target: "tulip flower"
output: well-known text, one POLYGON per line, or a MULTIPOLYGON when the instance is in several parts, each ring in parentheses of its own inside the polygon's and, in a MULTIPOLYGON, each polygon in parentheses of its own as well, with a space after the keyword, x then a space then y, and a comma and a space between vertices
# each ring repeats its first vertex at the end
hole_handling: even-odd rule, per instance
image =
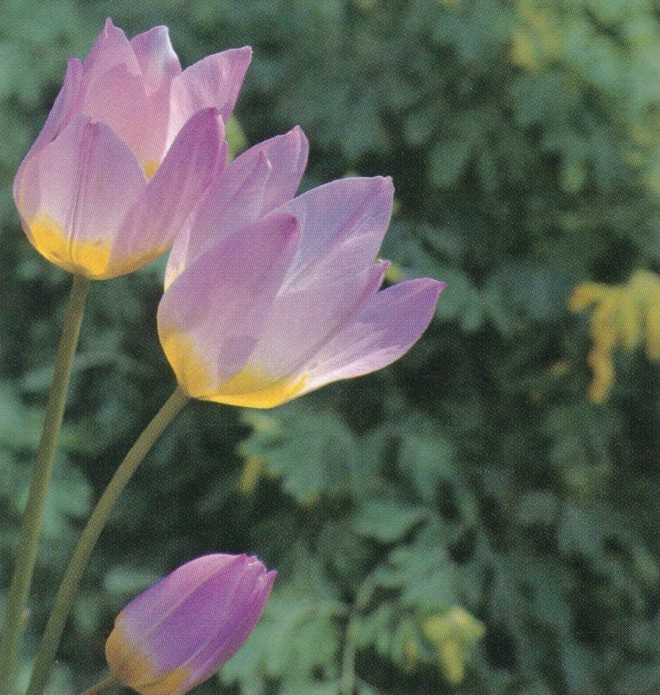
POLYGON ((70 59, 62 88, 43 128, 20 167, 14 183, 14 197, 24 230, 32 244, 49 260, 70 271, 92 279, 104 279, 127 273, 153 260, 171 247, 175 234, 219 170, 224 167, 227 152, 223 126, 234 105, 252 54, 249 48, 229 50, 205 58, 183 71, 170 43, 166 27, 156 27, 129 40, 109 19, 85 61, 70 59))
POLYGON ((138 596, 120 612, 106 644, 106 658, 111 671, 120 682, 143 695, 179 695, 187 692, 212 675, 242 646, 261 616, 276 576, 276 571, 268 571, 257 558, 244 555, 210 554, 186 563, 138 596))
POLYGON ((306 164, 307 144, 300 129, 253 147, 232 162, 213 183, 195 215, 175 241, 166 269, 165 292, 157 312, 160 341, 182 389, 191 397, 244 407, 271 408, 336 380, 357 376, 382 368, 400 357, 418 340, 430 322, 443 284, 429 278, 409 280, 381 290, 386 263, 375 260, 391 214, 393 188, 390 178, 346 178, 319 187, 291 200, 306 164))

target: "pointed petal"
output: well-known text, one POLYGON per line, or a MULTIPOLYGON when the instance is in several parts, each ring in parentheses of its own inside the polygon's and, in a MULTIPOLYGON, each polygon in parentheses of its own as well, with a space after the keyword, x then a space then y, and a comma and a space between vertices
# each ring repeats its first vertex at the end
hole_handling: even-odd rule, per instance
POLYGON ((139 74, 140 70, 135 53, 124 33, 120 28, 114 26, 112 20, 108 17, 103 28, 84 62, 86 77, 92 82, 105 73, 119 66, 125 66, 130 73, 139 74))
POLYGON ((256 345, 271 305, 294 254, 299 240, 299 228, 293 215, 282 214, 263 220, 241 230, 198 257, 171 285, 162 298, 158 312, 159 338, 181 386, 193 397, 211 400, 214 392, 239 371, 256 345))
POLYGON ((180 128, 198 110, 208 107, 214 107, 218 109, 225 123, 233 109, 246 72, 251 59, 251 48, 246 47, 239 49, 233 49, 209 56, 189 67, 179 76, 173 80, 171 98, 172 109, 168 140, 172 141, 180 128))
POLYGON ((159 26, 136 36, 130 42, 141 69, 144 88, 147 96, 149 111, 143 116, 149 125, 149 142, 140 150, 140 158, 147 172, 159 164, 163 158, 166 148, 170 117, 170 96, 172 80, 181 74, 181 67, 177 56, 171 44, 167 27, 159 26))
POLYGON ((427 278, 403 282, 376 293, 365 305, 357 317, 318 352, 309 366, 309 376, 303 392, 308 392, 333 381, 363 375, 385 367, 406 353, 421 336, 432 319, 438 297, 446 284, 427 278))
MULTIPOLYGON (((310 285, 298 291, 280 292, 274 301, 258 345, 250 357, 247 366, 257 372, 269 375, 272 382, 283 379, 296 382, 303 375, 302 370, 311 357, 349 322, 354 318, 355 314, 368 298, 375 293, 381 285, 386 264, 379 263, 328 285, 310 285)), ((270 383, 262 386, 268 388, 270 383)))
POLYGON ((169 85, 173 78, 182 73, 178 57, 171 44, 167 26, 157 26, 143 33, 137 35, 130 41, 144 78, 146 90, 148 95, 158 91, 164 85, 169 85))
POLYGON ((113 259, 124 267, 137 268, 154 259, 170 248, 178 232, 192 211, 202 198, 212 180, 216 177, 218 169, 226 160, 226 144, 224 140, 224 126, 214 109, 205 109, 193 116, 179 134, 169 151, 163 163, 128 216, 118 235, 113 250, 113 259))
POLYGON ((81 89, 81 101, 77 111, 93 120, 106 123, 129 145, 141 163, 146 162, 152 155, 154 137, 150 129, 149 106, 141 69, 132 47, 122 30, 116 28, 109 19, 84 64, 84 71, 81 89))
POLYGON ((74 108, 80 92, 83 70, 81 60, 71 57, 67 62, 67 67, 63 85, 41 131, 25 157, 26 160, 35 152, 52 141, 61 129, 65 127, 70 118, 70 113, 74 108))
POLYGON ((261 209, 258 215, 264 215, 292 199, 299 185, 307 162, 308 152, 308 142, 301 128, 297 126, 285 134, 274 137, 250 148, 236 158, 228 168, 233 175, 237 175, 240 170, 252 168, 254 160, 264 153, 272 168, 264 194, 261 209))
POLYGON ((172 281, 205 250, 227 238, 235 231, 255 221, 259 216, 265 188, 271 168, 264 154, 251 161, 252 169, 242 168, 236 175, 227 168, 213 182, 195 214, 194 219, 189 219, 183 229, 177 235, 169 257, 165 275, 165 288, 169 287, 172 281))
POLYGON ((291 197, 295 192, 306 163, 308 147, 306 139, 301 129, 296 127, 284 135, 275 137, 249 149, 233 161, 212 184, 194 219, 189 221, 177 236, 169 258, 165 276, 165 289, 177 275, 211 244, 227 237, 237 229, 251 223, 291 197))
POLYGON ((122 273, 123 269, 110 266, 110 253, 117 234, 130 208, 146 187, 146 180, 130 149, 105 124, 92 122, 77 116, 68 127, 50 144, 30 158, 16 183, 16 203, 27 235, 38 250, 51 261, 70 271, 96 279, 112 277, 122 273))
POLYGON ((308 270, 313 264, 316 272, 322 272, 324 256, 328 261, 327 265, 335 276, 338 268, 347 273, 358 271, 373 262, 376 257, 389 222, 392 207, 393 189, 391 179, 381 177, 341 179, 313 189, 283 205, 279 210, 286 210, 298 218, 302 231, 301 247, 288 282, 293 282, 297 276, 304 280, 308 270))

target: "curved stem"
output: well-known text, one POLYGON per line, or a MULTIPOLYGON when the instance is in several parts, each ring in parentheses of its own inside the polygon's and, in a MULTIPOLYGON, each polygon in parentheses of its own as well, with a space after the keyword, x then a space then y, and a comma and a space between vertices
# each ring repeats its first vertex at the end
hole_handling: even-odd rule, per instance
POLYGON ((144 458, 161 434, 190 398, 181 389, 177 388, 138 438, 115 473, 91 514, 74 551, 61 583, 38 650, 31 680, 27 691, 29 695, 38 695, 43 692, 65 623, 70 611, 73 599, 92 551, 110 515, 116 501, 144 458))
POLYGON ((44 507, 51 477, 58 438, 63 418, 73 359, 75 354, 86 300, 90 284, 88 279, 74 275, 69 300, 64 319, 62 333, 54 365, 53 378, 45 411, 44 422, 28 496, 22 518, 17 549, 16 563, 8 595, 0 653, 0 693, 11 693, 19 645, 26 621, 24 616, 33 576, 44 507))
POLYGON ((91 687, 85 690, 81 695, 96 695, 119 683, 120 682, 112 674, 98 682, 91 687))

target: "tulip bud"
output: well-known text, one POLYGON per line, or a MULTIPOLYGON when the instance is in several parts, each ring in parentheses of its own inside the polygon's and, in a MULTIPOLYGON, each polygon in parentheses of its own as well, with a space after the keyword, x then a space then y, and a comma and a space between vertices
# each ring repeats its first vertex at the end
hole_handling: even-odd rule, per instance
POLYGON ((212 554, 197 558, 183 565, 131 601, 118 616, 106 644, 106 659, 111 670, 119 681, 143 695, 182 695, 212 675, 240 648, 253 629, 261 615, 276 576, 276 571, 268 571, 257 558, 244 555, 212 554))

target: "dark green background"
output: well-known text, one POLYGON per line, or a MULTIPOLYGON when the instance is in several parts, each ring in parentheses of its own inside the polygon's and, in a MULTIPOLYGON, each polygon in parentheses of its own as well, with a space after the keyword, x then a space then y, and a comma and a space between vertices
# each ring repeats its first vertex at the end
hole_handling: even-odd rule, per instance
MULTIPOLYGON (((351 173, 393 175, 398 206, 383 252, 407 276, 429 275, 449 281, 434 322, 420 343, 401 362, 375 375, 333 385, 284 407, 260 413, 192 402, 163 437, 127 490, 99 544, 62 646, 51 695, 75 693, 103 675, 103 645, 117 610, 150 582, 195 555, 218 550, 255 552, 280 573, 265 616, 251 640, 220 676, 195 692, 252 695, 348 695, 373 695, 488 694, 647 695, 659 691, 657 529, 658 367, 637 350, 615 350, 616 382, 605 404, 588 402, 589 315, 569 313, 566 300, 580 282, 625 283, 635 270, 658 271, 660 167, 660 5, 652 0, 390 0, 192 0, 148 2, 0 1, 0 558, 0 585, 6 586, 70 277, 38 256, 22 235, 10 197, 11 179, 59 90, 67 54, 84 57, 108 14, 130 35, 166 23, 184 66, 224 48, 251 44, 256 53, 235 112, 251 144, 301 123, 311 142, 311 156, 304 189, 351 173), (253 490, 240 489, 245 462, 261 473, 253 490), (437 619, 447 630, 434 643, 426 628, 437 619)), ((24 660, 25 669, 65 562, 93 501, 130 445, 175 385, 158 344, 155 325, 162 263, 127 277, 93 285, 74 372, 67 418, 47 513, 24 660)))

